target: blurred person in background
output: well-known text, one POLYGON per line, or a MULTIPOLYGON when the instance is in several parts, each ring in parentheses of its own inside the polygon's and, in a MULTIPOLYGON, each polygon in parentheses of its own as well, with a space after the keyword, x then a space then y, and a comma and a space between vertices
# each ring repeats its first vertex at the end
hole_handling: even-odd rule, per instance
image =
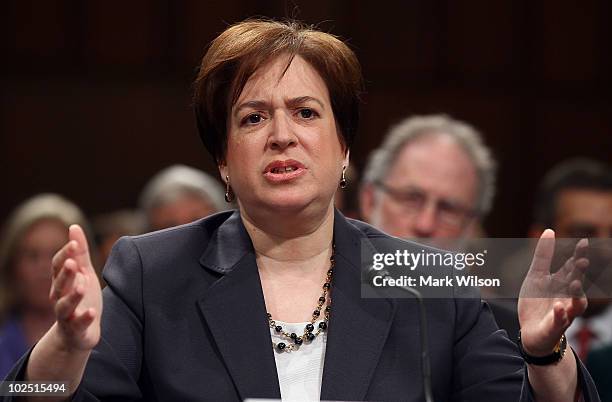
MULTIPOLYGON (((482 220, 491 209, 495 190, 496 163, 478 131, 470 125, 445 115, 425 115, 406 118, 390 130, 380 147, 372 152, 364 171, 360 194, 361 214, 365 221, 394 236, 407 239, 424 239, 469 238, 482 234, 482 220)), ((503 302, 492 298, 489 302, 499 326, 507 331, 509 337, 515 341, 519 328, 516 307, 516 300, 503 302)))
POLYGON ((496 165, 489 150, 484 144, 480 135, 472 126, 444 115, 426 115, 407 118, 392 128, 379 148, 373 151, 364 170, 360 195, 360 206, 362 218, 391 235, 402 238, 457 238, 472 235, 477 232, 480 221, 491 209, 495 188, 496 165))
POLYGON ((55 320, 53 304, 48 298, 51 285, 51 264, 53 255, 69 240, 67 230, 70 224, 79 224, 88 227, 83 214, 75 204, 56 194, 42 194, 33 197, 19 205, 9 217, 4 228, 0 244, 0 378, 4 377, 16 361, 48 330, 55 320))
POLYGON ((191 222, 195 220, 228 209, 224 199, 225 188, 215 178, 197 169, 183 165, 174 165, 164 169, 156 174, 146 185, 140 196, 140 206, 146 217, 148 231, 158 230, 191 222))
MULTIPOLYGON (((530 237, 537 238, 547 228, 553 228, 558 238, 572 238, 607 239, 612 237, 612 168, 602 163, 584 158, 577 158, 564 161, 551 169, 542 180, 537 195, 534 211, 534 222, 530 229, 530 237)), ((596 283, 604 292, 599 299, 594 292, 596 288, 589 292, 589 305, 583 316, 576 319, 566 332, 568 342, 584 361, 590 352, 612 342, 612 307, 609 296, 612 287, 610 275, 609 258, 603 260, 596 255, 590 255, 591 263, 585 279, 585 285, 596 283)), ((612 362, 607 367, 612 370, 612 362)))
POLYGON ((91 219, 98 249, 100 262, 97 266, 104 266, 114 244, 121 236, 132 236, 144 233, 146 229, 146 221, 143 213, 139 210, 125 209, 99 215, 91 219))

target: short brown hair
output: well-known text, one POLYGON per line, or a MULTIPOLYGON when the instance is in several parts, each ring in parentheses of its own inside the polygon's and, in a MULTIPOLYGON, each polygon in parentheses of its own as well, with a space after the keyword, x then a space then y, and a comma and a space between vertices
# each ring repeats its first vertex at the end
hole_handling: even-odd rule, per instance
POLYGON ((363 82, 360 65, 353 51, 343 42, 333 35, 319 31, 300 22, 294 21, 283 22, 259 19, 250 19, 231 26, 213 40, 201 63, 194 85, 194 104, 199 134, 206 148, 218 164, 225 159, 227 140, 227 122, 228 112, 235 103, 251 75, 262 65, 280 55, 289 55, 288 67, 294 57, 298 55, 308 62, 319 74, 325 83, 329 92, 334 116, 339 127, 342 141, 347 148, 352 144, 357 129, 360 97, 363 87, 363 82))

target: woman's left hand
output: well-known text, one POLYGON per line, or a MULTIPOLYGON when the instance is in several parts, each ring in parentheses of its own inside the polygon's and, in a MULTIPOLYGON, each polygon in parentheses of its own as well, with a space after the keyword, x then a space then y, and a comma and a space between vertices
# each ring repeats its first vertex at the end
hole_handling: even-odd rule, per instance
POLYGON ((529 354, 535 356, 543 356, 550 355, 554 350, 564 332, 576 317, 582 314, 587 306, 587 299, 584 293, 582 283, 585 270, 589 263, 586 254, 588 243, 587 239, 580 240, 576 245, 573 254, 558 271, 551 273, 551 264, 555 248, 555 233, 548 228, 541 236, 536 247, 532 263, 521 288, 518 304, 518 313, 521 330, 521 339, 524 350, 529 354))

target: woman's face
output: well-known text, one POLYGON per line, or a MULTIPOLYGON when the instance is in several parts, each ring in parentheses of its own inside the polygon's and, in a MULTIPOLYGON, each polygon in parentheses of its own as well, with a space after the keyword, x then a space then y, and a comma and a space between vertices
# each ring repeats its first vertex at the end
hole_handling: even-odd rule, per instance
POLYGON ((49 298, 49 294, 51 283, 51 261, 54 254, 68 241, 67 228, 59 220, 45 219, 35 223, 24 233, 19 242, 14 261, 14 282, 22 307, 40 310, 44 310, 52 308, 49 298))
POLYGON ((295 212, 310 208, 324 208, 330 205, 340 179, 343 166, 348 165, 348 153, 341 144, 326 85, 315 69, 300 56, 296 56, 283 76, 288 57, 278 57, 260 68, 248 81, 228 117, 228 144, 225 164, 219 167, 223 178, 229 176, 231 185, 242 209, 263 208, 280 212, 295 212))

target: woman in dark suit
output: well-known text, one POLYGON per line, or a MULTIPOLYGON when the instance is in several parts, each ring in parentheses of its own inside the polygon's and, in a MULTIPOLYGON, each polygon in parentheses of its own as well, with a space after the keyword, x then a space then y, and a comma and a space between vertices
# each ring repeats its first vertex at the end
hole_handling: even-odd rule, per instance
MULTIPOLYGON (((54 259, 54 281, 52 294, 58 321, 13 372, 12 377, 33 380, 70 380, 71 389, 86 400, 239 400, 256 396, 292 400, 342 399, 347 400, 422 400, 423 394, 420 372, 417 308, 413 300, 361 299, 359 258, 361 241, 387 236, 360 222, 347 220, 333 209, 334 192, 347 185, 344 175, 357 125, 359 95, 362 89, 361 69, 352 51, 339 39, 296 23, 250 20, 231 26, 214 40, 203 59, 195 85, 195 109, 203 142, 216 161, 226 185, 226 199, 236 199, 240 210, 219 214, 191 224, 134 238, 126 238, 117 243, 103 274, 108 284, 102 295, 89 259, 83 232, 76 226, 70 228, 70 240, 54 259)), ((579 391, 592 398, 584 372, 572 353, 561 354, 547 366, 529 365, 529 380, 523 362, 512 344, 497 328, 487 307, 476 299, 427 300, 435 400, 477 401, 530 399, 572 401, 579 391)), ((522 299, 519 308, 525 352, 536 358, 551 355, 568 324, 587 306, 584 297, 562 299, 522 299)), ((552 248, 540 245, 529 278, 532 287, 545 288, 552 248)), ((579 260, 566 270, 577 278, 585 261, 579 260)))

